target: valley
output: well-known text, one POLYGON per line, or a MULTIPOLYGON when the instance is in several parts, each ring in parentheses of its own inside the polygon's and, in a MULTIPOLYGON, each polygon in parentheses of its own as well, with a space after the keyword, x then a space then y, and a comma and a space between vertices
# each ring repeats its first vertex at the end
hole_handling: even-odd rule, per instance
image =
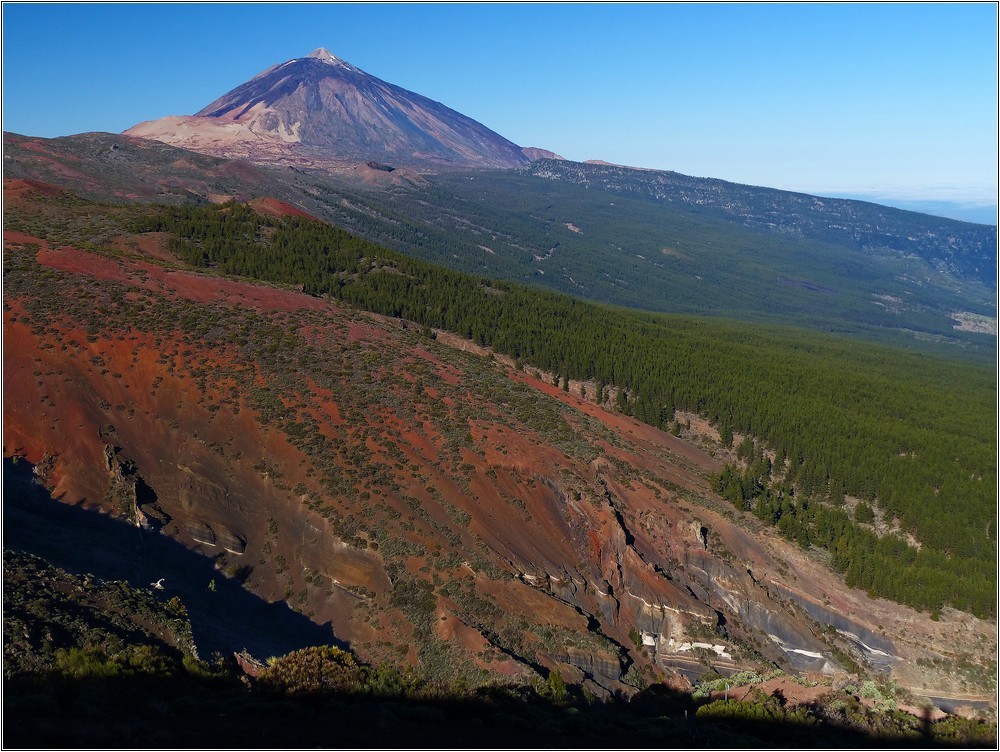
MULTIPOLYGON (((41 221, 63 228, 56 243, 23 231, 5 231, 5 454, 35 466, 34 474, 62 503, 102 510, 207 555, 215 573, 203 584, 167 577, 170 596, 227 580, 306 617, 367 661, 412 664, 433 678, 477 684, 497 675, 520 681, 547 670, 600 698, 668 677, 679 689, 709 670, 731 673, 749 665, 775 665, 827 681, 864 665, 917 695, 967 694, 971 686, 949 667, 958 660, 995 665, 995 650, 958 656, 953 638, 957 628, 987 648, 991 624, 947 608, 936 619, 848 587, 824 565, 821 550, 802 550, 714 494, 711 480, 732 456, 719 441, 706 445, 720 460, 684 439, 692 419, 679 412, 674 436, 596 402, 597 382, 553 378, 458 336, 285 288, 208 275, 177 263, 161 233, 136 233, 129 212, 13 183, 26 228, 41 221), (112 245, 83 240, 96 231, 112 245)), ((21 544, 73 571, 87 571, 94 559, 45 544, 59 535, 35 533, 21 544)), ((164 570, 139 557, 133 584, 140 587, 164 570)))
POLYGON ((267 68, 194 114, 148 120, 120 134, 88 133, 50 139, 4 133, 3 349, 5 738, 18 745, 371 746, 395 743, 533 746, 988 746, 997 740, 997 229, 878 206, 600 162, 572 162, 542 148, 523 148, 443 104, 376 78, 322 49, 267 68))

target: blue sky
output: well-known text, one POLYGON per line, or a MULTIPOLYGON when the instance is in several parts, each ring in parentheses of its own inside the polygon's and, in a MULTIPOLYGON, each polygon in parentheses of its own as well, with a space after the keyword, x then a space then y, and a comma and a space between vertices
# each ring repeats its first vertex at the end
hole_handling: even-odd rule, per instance
POLYGON ((3 4, 3 130, 48 137, 95 130, 119 132, 143 120, 193 112, 270 65, 304 55, 321 46, 375 76, 430 97, 472 117, 520 145, 544 147, 576 160, 595 159, 827 195, 847 195, 883 200, 995 206, 997 194, 997 6, 993 4, 513 4, 29 4, 3 4))

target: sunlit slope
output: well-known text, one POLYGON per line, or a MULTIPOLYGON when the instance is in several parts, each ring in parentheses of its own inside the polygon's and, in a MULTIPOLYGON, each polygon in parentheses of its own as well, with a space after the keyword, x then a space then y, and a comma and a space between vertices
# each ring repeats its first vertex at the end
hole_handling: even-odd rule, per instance
MULTIPOLYGON (((793 485, 800 495, 829 497, 838 504, 844 495, 873 500, 919 542, 908 561, 914 586, 904 576, 882 586, 881 594, 934 609, 947 602, 980 613, 993 612, 996 483, 993 420, 997 403, 991 368, 793 330, 770 330, 732 322, 661 316, 607 308, 517 285, 489 283, 400 256, 318 223, 292 218, 275 223, 239 206, 218 210, 167 209, 145 227, 174 234, 174 249, 190 263, 302 286, 306 291, 342 299, 370 310, 453 331, 519 360, 571 379, 594 381, 603 399, 605 387, 615 390, 616 408, 653 425, 669 429, 678 409, 699 413, 718 425, 761 440, 778 467, 775 479, 793 485)), ((892 547, 875 550, 872 539, 843 541, 851 549, 842 566, 866 560, 891 563, 892 547)), ((823 540, 826 547, 836 546, 836 537, 823 540)), ((858 582, 876 587, 869 577, 858 582)))
MULTIPOLYGON (((663 678, 681 684, 707 671, 776 663, 794 671, 890 670, 910 687, 960 688, 946 667, 970 660, 949 638, 960 623, 977 635, 989 625, 944 604, 988 615, 993 534, 979 496, 955 498, 955 473, 979 472, 990 486, 990 443, 975 412, 992 399, 986 371, 804 333, 608 309, 554 294, 466 277, 373 246, 274 201, 175 210, 90 203, 39 183, 7 181, 5 240, 5 454, 20 457, 55 497, 155 531, 208 557, 222 592, 241 590, 289 607, 371 661, 413 667, 429 678, 476 683, 559 674, 601 696, 663 678), (775 450, 775 498, 784 517, 776 532, 714 493, 724 464, 691 442, 710 422, 719 426, 723 460, 728 433, 756 433, 775 450), (907 515, 905 527, 922 547, 903 568, 869 540, 862 519, 848 519, 833 541, 806 509, 842 509, 823 486, 833 469, 843 491, 872 478, 876 509, 907 515), (878 475, 897 453, 897 440, 920 458, 914 488, 948 502, 942 506, 890 505, 893 478, 878 475), (903 577, 910 590, 887 592, 895 581, 857 582, 851 566, 903 577), (922 362, 926 373, 896 381, 892 398, 878 385, 886 373, 922 362), (920 437, 925 426, 964 451, 960 464, 920 437), (935 532, 911 514, 927 510, 950 515, 935 532), (914 418, 912 406, 938 402, 954 421, 931 409, 914 418), (945 527, 950 520, 985 532, 981 539, 945 527), (828 459, 843 454, 857 464, 852 475, 828 459), (851 586, 858 585, 917 606, 900 606, 851 586), (941 562, 934 580, 925 577, 927 561, 941 562)), ((211 606, 208 567, 201 567, 184 597, 211 606)), ((88 570, 99 557, 83 543, 53 551, 88 570)), ((145 586, 168 571, 151 558, 136 585, 145 586)), ((51 549, 62 533, 36 525, 35 543, 51 549)), ((894 549, 909 542, 893 533, 883 539, 894 549)))
MULTIPOLYGON (((331 192, 329 214, 353 231, 402 251, 463 271, 525 282, 603 302, 650 310, 718 315, 919 344, 931 339, 993 348, 994 337, 957 332, 953 313, 970 312, 995 317, 996 230, 857 202, 839 203, 886 210, 896 222, 888 238, 856 239, 859 234, 874 233, 880 214, 863 214, 851 232, 817 231, 818 220, 796 222, 781 212, 795 208, 768 205, 754 210, 755 221, 701 201, 667 201, 632 191, 614 192, 606 188, 550 179, 523 171, 431 176, 428 187, 356 194, 345 204, 331 192), (907 232, 920 230, 921 243, 907 242, 907 232)), ((749 189, 763 194, 810 198, 766 189, 749 189)))
POLYGON ((648 310, 721 316, 849 334, 924 350, 994 359, 996 348, 996 229, 855 202, 822 200, 837 216, 818 215, 814 197, 664 173, 568 163, 564 180, 518 170, 422 175, 401 169, 388 173, 367 168, 335 174, 283 171, 197 154, 156 142, 103 134, 86 134, 55 140, 5 137, 5 175, 36 179, 106 201, 193 202, 274 196, 384 246, 458 270, 530 284, 595 300, 648 310), (687 186, 684 190, 658 182, 664 176, 687 186), (584 171, 588 183, 573 182, 575 171, 584 171), (637 184, 609 179, 620 173, 637 184))

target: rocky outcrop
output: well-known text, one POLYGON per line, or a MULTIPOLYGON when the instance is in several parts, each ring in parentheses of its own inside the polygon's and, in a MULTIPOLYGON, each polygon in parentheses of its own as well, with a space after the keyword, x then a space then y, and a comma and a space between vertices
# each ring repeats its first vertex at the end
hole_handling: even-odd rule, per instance
POLYGON ((584 676, 607 688, 621 686, 620 680, 623 674, 623 667, 621 659, 618 655, 605 651, 586 650, 572 647, 558 658, 563 662, 579 669, 584 676))
POLYGON ((213 526, 201 520, 191 520, 184 525, 188 534, 195 542, 209 546, 218 547, 235 555, 242 555, 246 548, 246 538, 220 526, 213 526))
POLYGON ((890 638, 877 634, 854 619, 828 608, 799 592, 773 582, 768 586, 782 596, 792 601, 817 623, 833 629, 843 638, 854 647, 866 663, 880 670, 887 670, 900 660, 897 647, 890 638))
POLYGON ((106 497, 108 504, 127 520, 137 524, 136 513, 137 506, 136 497, 135 469, 131 462, 122 460, 119 456, 119 450, 113 446, 105 445, 104 450, 105 459, 110 482, 106 497))

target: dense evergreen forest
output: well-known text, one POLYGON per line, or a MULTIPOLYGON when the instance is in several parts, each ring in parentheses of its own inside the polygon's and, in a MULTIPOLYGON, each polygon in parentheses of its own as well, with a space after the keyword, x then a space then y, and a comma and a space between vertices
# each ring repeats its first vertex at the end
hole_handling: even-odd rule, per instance
POLYGON ((825 548, 848 582, 885 597, 933 611, 947 604, 987 617, 996 613, 996 382, 991 367, 901 351, 815 333, 728 321, 614 309, 558 294, 454 272, 389 251, 330 226, 304 219, 263 217, 245 206, 164 208, 140 223, 139 230, 171 232, 173 248, 184 262, 234 275, 302 286, 309 294, 330 296, 371 311, 455 332, 530 365, 570 379, 595 381, 599 394, 613 386, 616 409, 664 429, 676 428, 676 409, 699 413, 718 426, 725 442, 736 433, 751 437, 739 444, 740 465, 726 469, 715 481, 718 492, 804 545, 825 548), (895 533, 877 536, 872 525, 877 513, 916 538, 917 546, 895 533), (845 496, 863 500, 852 508, 845 496))

